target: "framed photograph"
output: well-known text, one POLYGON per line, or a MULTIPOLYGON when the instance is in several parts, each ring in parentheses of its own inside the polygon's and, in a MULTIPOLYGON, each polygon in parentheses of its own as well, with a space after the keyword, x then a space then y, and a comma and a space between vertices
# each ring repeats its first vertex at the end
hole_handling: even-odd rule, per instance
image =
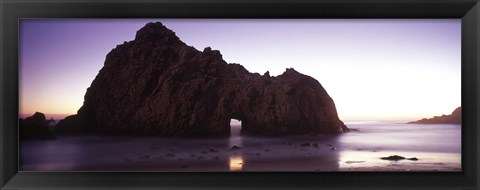
POLYGON ((321 1, 176 1, 40 1, 1 1, 1 45, 0 189, 96 189, 100 188, 123 189, 175 188, 180 189, 212 188, 225 189, 359 189, 479 189, 479 112, 479 88, 480 5, 477 0, 459 1, 447 0, 425 1, 321 1))

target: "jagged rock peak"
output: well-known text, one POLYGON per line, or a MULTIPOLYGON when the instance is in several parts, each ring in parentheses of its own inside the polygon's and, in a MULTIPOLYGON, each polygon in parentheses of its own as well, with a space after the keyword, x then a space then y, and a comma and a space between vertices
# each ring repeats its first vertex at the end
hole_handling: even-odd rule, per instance
POLYGON ((266 71, 263 76, 268 77, 270 77, 270 75, 269 71, 266 71))
POLYGON ((210 47, 206 47, 205 49, 204 47, 203 53, 208 56, 213 56, 217 57, 221 59, 222 57, 222 55, 219 50, 212 50, 212 48, 210 47))
POLYGON ((147 23, 144 27, 137 31, 135 39, 135 41, 146 41, 159 42, 157 41, 164 42, 168 42, 172 43, 177 42, 181 42, 180 40, 173 31, 169 29, 164 25, 160 22, 149 22, 151 23, 147 23))
POLYGON ((282 74, 288 74, 286 75, 293 74, 302 74, 300 73, 293 68, 286 68, 286 71, 282 74))
POLYGON ((45 114, 44 114, 40 112, 35 112, 34 115, 31 116, 31 118, 35 120, 40 121, 46 120, 46 118, 45 114))

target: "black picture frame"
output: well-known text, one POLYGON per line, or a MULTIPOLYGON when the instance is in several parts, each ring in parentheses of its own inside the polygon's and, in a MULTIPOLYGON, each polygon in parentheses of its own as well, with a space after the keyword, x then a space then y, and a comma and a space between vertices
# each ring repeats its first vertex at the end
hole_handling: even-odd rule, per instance
POLYGON ((304 0, 297 1, 291 0, 181 0, 177 1, 165 0, 145 0, 141 1, 129 0, 61 0, 0 0, 1 44, 0 59, 0 189, 7 189, 181 189, 395 189, 480 189, 479 170, 479 110, 480 22, 480 4, 478 0, 304 0), (333 172, 305 173, 301 172, 273 173, 266 172, 258 173, 166 173, 144 172, 18 172, 18 76, 18 27, 20 18, 462 18, 462 24, 462 110, 463 114, 462 135, 462 172, 333 172))

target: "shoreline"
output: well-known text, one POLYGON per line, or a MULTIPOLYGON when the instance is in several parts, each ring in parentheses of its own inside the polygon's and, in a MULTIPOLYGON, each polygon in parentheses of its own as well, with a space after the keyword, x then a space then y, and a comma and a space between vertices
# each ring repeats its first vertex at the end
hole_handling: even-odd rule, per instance
POLYGON ((20 171, 139 171, 172 172, 226 172, 230 171, 261 172, 269 172, 273 171, 284 172, 373 172, 377 171, 386 172, 438 172, 461 172, 461 128, 455 125, 422 126, 413 124, 386 124, 382 123, 374 124, 367 124, 352 124, 351 128, 357 129, 341 135, 299 136, 293 136, 277 138, 243 136, 239 134, 240 126, 232 126, 232 133, 230 138, 218 138, 196 139, 177 138, 114 136, 60 136, 54 140, 29 140, 21 141, 19 146, 21 162, 20 171), (395 155, 406 158, 416 158, 419 160, 399 160, 395 161, 380 159, 395 155))

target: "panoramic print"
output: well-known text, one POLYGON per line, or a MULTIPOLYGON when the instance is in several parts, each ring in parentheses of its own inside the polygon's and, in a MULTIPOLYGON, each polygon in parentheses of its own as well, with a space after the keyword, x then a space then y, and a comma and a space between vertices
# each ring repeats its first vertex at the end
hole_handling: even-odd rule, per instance
POLYGON ((388 172, 461 172, 461 166, 461 19, 456 19, 20 19, 19 24, 19 170, 24 171, 135 171, 180 172, 354 172, 361 171, 388 172))

